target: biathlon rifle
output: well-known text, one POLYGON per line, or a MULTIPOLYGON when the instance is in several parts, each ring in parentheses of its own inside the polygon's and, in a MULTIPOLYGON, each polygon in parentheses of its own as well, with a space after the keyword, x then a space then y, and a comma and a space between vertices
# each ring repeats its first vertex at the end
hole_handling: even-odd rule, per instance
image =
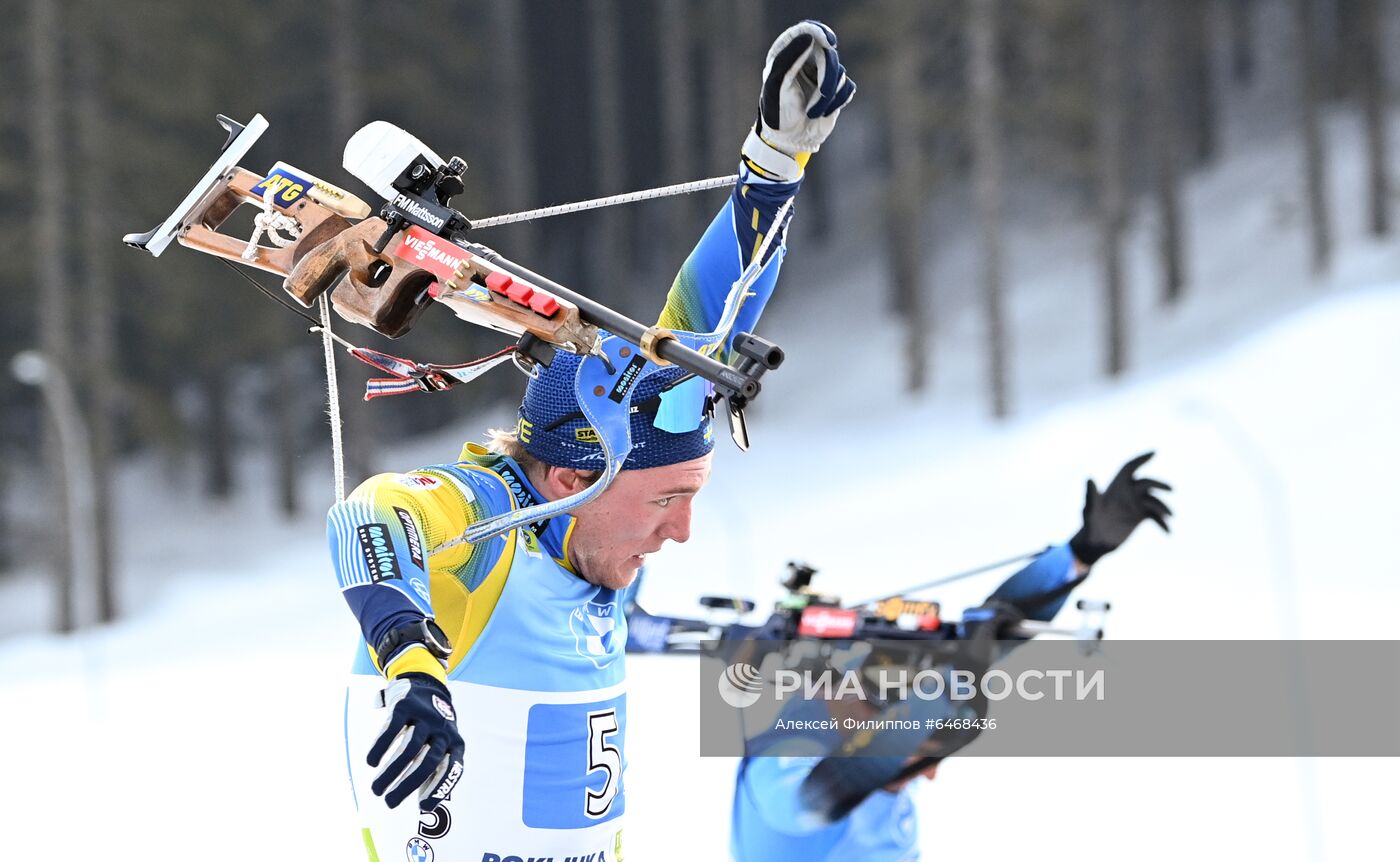
POLYGON ((763 271, 767 249, 781 230, 791 206, 781 209, 764 246, 732 287, 718 328, 709 334, 682 333, 642 324, 466 238, 473 224, 450 204, 464 189, 465 161, 458 157, 445 160, 406 131, 381 120, 356 131, 345 147, 344 166, 385 200, 377 212, 355 195, 280 161, 264 176, 237 165, 269 125, 260 113, 244 126, 221 114, 217 121, 229 134, 219 156, 171 214, 153 230, 123 237, 126 244, 158 256, 173 242, 282 277, 284 290, 306 309, 326 297, 340 317, 394 339, 404 335, 432 302, 447 306, 461 319, 517 337, 515 347, 480 362, 431 366, 348 345, 353 355, 394 375, 388 380, 372 381, 366 397, 416 390, 440 390, 467 381, 508 358, 529 375, 550 362, 555 349, 583 355, 575 385, 582 412, 597 431, 604 456, 602 478, 580 494, 477 523, 460 541, 477 541, 570 510, 603 492, 631 450, 629 400, 637 382, 663 365, 675 365, 713 385, 712 403, 725 401, 735 444, 749 448, 744 409, 760 393, 760 378, 784 360, 779 346, 749 333, 735 334, 733 365, 712 358, 730 335, 746 290, 763 271), (242 239, 219 232, 232 213, 245 204, 260 208, 252 238, 242 239))
MULTIPOLYGON (((944 619, 939 602, 913 596, 931 586, 925 583, 896 593, 845 605, 839 596, 820 593, 810 586, 817 570, 804 563, 793 561, 787 564, 788 575, 780 582, 786 591, 763 623, 743 622, 756 608, 756 603, 747 598, 707 595, 698 599, 706 614, 700 618, 650 614, 635 602, 628 607, 628 651, 642 653, 694 653, 716 640, 921 641, 957 639, 964 628, 962 621, 944 619)), ((1008 638, 1027 638, 1043 635, 1093 641, 1102 639, 1104 617, 1111 607, 1107 602, 1080 600, 1075 605, 1081 616, 1078 626, 1062 627, 1034 620, 1022 620, 1004 632, 1008 638)), ((988 571, 1028 557, 1024 555, 935 581, 938 585, 988 571)))
MULTIPOLYGON (((819 672, 836 664, 835 658, 854 642, 877 641, 881 665, 962 668, 968 660, 984 669, 998 662, 1016 642, 1042 635, 1096 642, 1104 637, 1103 621, 1111 606, 1107 602, 1079 600, 1080 622, 1075 628, 1003 615, 999 602, 968 610, 960 621, 943 619, 939 602, 912 597, 914 592, 991 571, 1035 555, 1025 554, 882 596, 844 606, 841 598, 816 591, 811 585, 816 569, 799 562, 788 562, 788 576, 780 582, 786 591, 765 623, 750 624, 740 621, 756 607, 749 599, 705 595, 699 602, 709 611, 706 619, 655 616, 633 604, 628 613, 628 651, 678 653, 721 652, 725 662, 761 667, 765 656, 777 650, 788 668, 807 667, 819 672)), ((935 730, 913 748, 905 731, 855 734, 815 765, 797 789, 805 810, 828 822, 840 821, 872 793, 927 770, 971 743, 979 735, 982 724, 969 720, 969 726, 935 730)), ((986 702, 971 707, 979 719, 986 719, 986 702)), ((936 711, 943 708, 932 701, 927 706, 936 711)), ((921 723, 926 716, 911 714, 921 723)))

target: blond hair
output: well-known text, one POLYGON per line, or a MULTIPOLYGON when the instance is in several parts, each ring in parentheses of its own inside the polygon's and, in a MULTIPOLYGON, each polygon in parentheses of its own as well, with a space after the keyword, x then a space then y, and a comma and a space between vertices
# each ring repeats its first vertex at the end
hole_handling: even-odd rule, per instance
MULTIPOLYGON (((520 440, 516 430, 493 428, 487 430, 486 448, 494 453, 508 457, 515 461, 532 481, 537 483, 541 481, 550 466, 529 453, 525 446, 520 440)), ((587 484, 591 484, 602 475, 601 471, 575 470, 586 478, 587 484)))

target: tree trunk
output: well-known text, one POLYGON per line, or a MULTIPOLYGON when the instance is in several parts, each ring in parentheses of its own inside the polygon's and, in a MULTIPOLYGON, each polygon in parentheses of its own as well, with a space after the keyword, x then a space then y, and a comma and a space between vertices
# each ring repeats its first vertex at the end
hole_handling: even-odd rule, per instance
MULTIPOLYGON (((662 180, 667 183, 683 181, 697 162, 697 155, 694 101, 690 79, 692 49, 690 16, 684 0, 658 0, 658 46, 660 69, 661 147, 665 155, 664 164, 670 166, 662 180)), ((668 255, 689 246, 695 223, 695 199, 690 194, 670 198, 665 204, 668 225, 665 239, 661 246, 668 255)))
MULTIPOLYGON (((118 332, 112 257, 114 230, 109 221, 107 206, 99 205, 82 206, 82 249, 86 272, 83 280, 85 345, 84 368, 92 449, 96 609, 99 622, 112 622, 117 614, 114 547, 112 473, 116 455, 112 438, 119 419, 121 381, 117 345, 118 332)), ((102 7, 88 2, 82 34, 83 48, 75 59, 79 86, 76 102, 83 188, 90 201, 104 202, 112 199, 110 143, 112 137, 101 70, 111 55, 105 52, 100 26, 102 7)))
POLYGON ((886 4, 888 63, 887 122, 891 161, 886 215, 894 305, 902 317, 905 328, 906 390, 911 393, 921 393, 927 386, 930 362, 929 329, 925 306, 923 228, 925 177, 923 166, 925 155, 922 139, 919 76, 921 43, 914 26, 916 12, 903 3, 886 4))
POLYGON ((1126 201, 1124 171, 1125 81, 1127 26, 1121 0, 1099 0, 1097 20, 1097 102, 1095 135, 1098 211, 1105 307, 1106 372, 1110 376, 1120 375, 1127 367, 1126 311, 1122 245, 1126 219, 1126 201))
POLYGON ((1147 67, 1152 149, 1154 160, 1155 195, 1159 222, 1158 242, 1163 302, 1173 304, 1181 298, 1185 282, 1179 156, 1179 123, 1174 96, 1178 91, 1176 61, 1180 48, 1175 14, 1177 10, 1169 4, 1154 3, 1149 5, 1148 60, 1147 67))
POLYGON ((737 92, 732 80, 736 76, 741 76, 745 65, 761 62, 761 58, 747 58, 736 55, 732 34, 731 10, 738 5, 732 0, 714 0, 710 6, 722 14, 710 14, 704 24, 705 30, 707 117, 705 135, 707 150, 704 166, 697 169, 697 176, 710 176, 732 169, 743 138, 734 102, 737 92))
POLYGON ((1377 25, 1378 19, 1373 15, 1367 20, 1368 12, 1363 8, 1369 0, 1335 0, 1323 6, 1324 14, 1330 15, 1333 35, 1326 79, 1329 85, 1323 89, 1335 98, 1346 98, 1357 92, 1362 84, 1364 43, 1373 36, 1378 38, 1383 34, 1366 32, 1363 28, 1366 24, 1377 25))
POLYGON ((301 409, 300 389, 295 371, 301 351, 289 347, 272 361, 273 369, 271 384, 271 411, 274 417, 274 438, 271 442, 277 503, 282 513, 290 519, 300 515, 301 501, 299 492, 297 462, 301 443, 300 423, 301 409))
MULTIPOLYGON (((501 195, 506 209, 539 207, 534 164, 535 154, 540 151, 533 139, 528 75, 531 57, 524 19, 526 5, 515 0, 491 0, 492 54, 490 68, 495 76, 496 110, 492 112, 494 138, 499 144, 493 169, 500 178, 501 195)), ((538 224, 524 221, 506 228, 510 238, 508 256, 520 260, 537 259, 540 246, 538 224)))
POLYGON ((1321 275, 1329 269, 1332 248, 1331 228, 1326 183, 1326 155, 1319 113, 1321 89, 1318 72, 1318 42, 1313 25, 1313 4, 1308 0, 1294 0, 1296 25, 1299 39, 1300 93, 1300 114, 1304 153, 1303 161, 1305 192, 1309 216, 1311 264, 1313 275, 1321 275))
MULTIPOLYGON (((66 101, 61 79, 63 48, 59 3, 54 0, 30 0, 28 46, 33 88, 29 117, 35 179, 41 186, 33 189, 34 212, 33 235, 34 284, 39 293, 38 306, 39 348, 54 368, 66 374, 72 352, 67 301, 70 282, 64 238, 63 205, 68 199, 68 168, 64 156, 61 110, 66 101)), ((77 526, 69 521, 69 496, 73 492, 53 417, 46 414, 41 452, 49 494, 51 540, 46 543, 54 555, 51 563, 57 597, 56 630, 65 633, 75 628, 75 564, 67 548, 67 538, 77 526)))
POLYGON ((1237 84, 1247 85, 1253 82, 1255 63, 1255 43, 1253 29, 1253 10, 1255 0, 1226 0, 1229 26, 1231 69, 1232 78, 1237 84))
MULTIPOLYGON (((14 559, 14 540, 13 529, 5 506, 0 505, 0 574, 10 569, 14 559)), ((7 499, 6 489, 13 481, 13 475, 11 469, 4 460, 0 460, 0 500, 7 499)), ((14 450, 7 448, 6 454, 14 450)))
POLYGON ((1214 81, 1214 0, 1188 0, 1180 9, 1184 26, 1184 54, 1187 59, 1187 74, 1182 76, 1183 92, 1192 131, 1191 152, 1193 164, 1206 165, 1215 159, 1218 147, 1218 133, 1217 108, 1214 81))
POLYGON ((233 455, 233 430, 230 426, 231 418, 228 372, 223 367, 215 366, 206 370, 202 383, 205 405, 204 426, 201 434, 205 456, 205 489, 207 495, 217 500, 226 500, 231 497, 234 486, 233 455))
POLYGON ((1387 128, 1387 107, 1389 103, 1383 56, 1383 27, 1378 0, 1356 0, 1358 21, 1357 63, 1366 134, 1368 166, 1368 222, 1371 233, 1379 238, 1390 233, 1389 194, 1390 182, 1389 150, 1387 128))
POLYGON ((743 141, 756 122, 767 46, 764 13, 768 0, 728 0, 730 17, 727 36, 732 46, 732 56, 737 58, 737 66, 729 70, 729 78, 732 95, 731 105, 733 126, 739 134, 728 146, 727 161, 722 163, 722 170, 726 172, 737 169, 743 141))
MULTIPOLYGON (((734 56, 739 57, 740 67, 731 70, 730 76, 734 90, 734 109, 744 135, 756 120, 762 80, 761 74, 766 56, 764 11, 768 0, 730 0, 733 4, 729 36, 734 47, 734 56), (742 64, 748 62, 753 70, 745 72, 742 64)), ((739 153, 736 149, 731 152, 729 164, 737 163, 739 153)))
MULTIPOLYGON (((597 171, 595 193, 601 197, 626 191, 624 166, 628 164, 622 104, 621 82, 625 67, 619 44, 620 17, 616 0, 594 0, 588 8, 592 62, 591 98, 593 103, 590 119, 597 171)), ((604 302, 616 302, 623 292, 619 282, 625 278, 628 269, 624 246, 627 234, 626 221, 631 211, 629 207, 608 207, 594 212, 591 227, 593 231, 593 247, 588 257, 592 293, 604 302)))
MULTIPOLYGON (((364 68, 358 29, 364 17, 359 0, 335 0, 331 15, 330 76, 334 83, 331 122, 332 138, 341 147, 365 121, 364 90, 361 78, 364 68)), ((340 405, 342 428, 345 478, 348 487, 352 487, 375 472, 376 442, 374 423, 370 405, 357 396, 354 390, 364 374, 364 366, 338 347, 335 351, 338 384, 341 390, 340 405)), ((347 325, 332 313, 332 324, 347 325)))
POLYGON ((999 419, 1008 415, 1007 374, 1007 337, 1003 306, 1002 239, 1001 235, 1003 170, 999 113, 1001 87, 998 66, 998 0, 971 0, 968 18, 969 69, 973 187, 981 241, 982 270, 981 275, 987 337, 989 394, 993 415, 999 419))

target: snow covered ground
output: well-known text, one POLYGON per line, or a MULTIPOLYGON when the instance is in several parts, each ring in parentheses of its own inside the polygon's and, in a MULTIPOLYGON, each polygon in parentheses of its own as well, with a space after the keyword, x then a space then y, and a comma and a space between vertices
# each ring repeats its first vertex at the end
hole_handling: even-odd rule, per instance
MULTIPOLYGON (((769 418, 763 456, 725 455, 697 515, 697 540, 659 556, 647 583, 653 605, 681 608, 699 592, 736 591, 771 599, 783 559, 800 555, 823 566, 826 587, 866 594, 1063 538, 1074 528, 1085 472, 1104 480, 1122 459, 1147 448, 1160 451, 1149 472, 1174 482, 1175 532, 1169 537, 1147 528, 1097 570, 1082 594, 1112 599, 1109 636, 1124 638, 1391 638, 1399 636, 1400 553, 1390 539, 1396 512, 1389 492, 1400 483, 1400 406, 1388 386, 1400 369, 1400 291, 1389 287, 1349 292, 1284 321, 1215 358, 1100 393, 1008 427, 945 431, 923 415, 895 424, 819 410, 769 418)), ((174 498, 148 501, 165 530, 129 551, 139 561, 182 573, 118 625, 68 638, 29 636, 0 643, 0 736, 7 748, 0 800, 7 858, 242 858, 259 855, 353 858, 360 851, 351 825, 340 735, 340 674, 356 633, 333 588, 314 523, 270 524, 257 501, 216 515, 181 513, 193 492, 177 487, 174 498)), ((995 844, 999 858, 1360 858, 1383 846, 1400 762, 1382 760, 1198 759, 967 759, 951 762, 920 794, 924 842, 930 858, 966 858, 995 844)), ((695 667, 685 658, 632 659, 628 855, 641 859, 722 857, 733 761, 697 758, 695 667)), ((952 608, 975 602, 990 582, 941 593, 952 608)))
MULTIPOLYGON (((1302 223, 1287 217, 1297 196, 1285 142, 1241 156, 1231 168, 1193 180, 1195 282, 1185 303, 1166 314, 1153 308, 1148 220, 1131 237, 1136 370, 1119 382, 1096 382, 1097 294, 1084 230, 1026 228, 1013 236, 1021 269, 1014 306, 1017 419, 998 426, 986 421, 978 395, 977 317, 970 293, 943 288, 934 395, 910 402, 874 346, 897 344, 897 329, 875 303, 861 316, 819 294, 790 299, 813 282, 876 290, 868 254, 795 244, 782 303, 766 326, 790 351, 753 418, 756 452, 745 456, 723 447, 711 487, 699 499, 693 540, 654 559, 643 599, 652 610, 690 613, 699 593, 739 593, 769 603, 786 559, 802 558, 821 568, 818 585, 856 599, 1063 540, 1076 528, 1086 475, 1105 482, 1124 459, 1151 448, 1159 453, 1144 472, 1173 482, 1174 534, 1145 528, 1097 570, 1080 595, 1111 599, 1110 638, 1400 638, 1400 549, 1392 540, 1400 475, 1400 243, 1364 240, 1353 211, 1362 167, 1349 117, 1333 118, 1340 246, 1334 275, 1321 284, 1304 278, 1302 223), (811 336, 826 330, 848 334, 834 345, 811 336)), ((6 859, 363 858, 351 816, 341 737, 341 680, 357 633, 329 575, 319 518, 279 521, 265 492, 214 509, 180 470, 143 462, 126 468, 120 488, 125 617, 116 625, 65 638, 43 635, 45 589, 36 576, 0 582, 0 695, 0 846, 6 859)), ((949 762, 919 796, 926 858, 1163 859, 1352 859, 1386 854, 1400 761, 1375 759, 963 759, 949 762)), ((627 858, 644 860, 724 858, 733 761, 698 758, 695 666, 681 657, 631 659, 627 858)), ((450 458, 482 422, 404 444, 385 459, 403 467, 450 458)), ((954 244, 934 262, 935 285, 970 284, 971 261, 954 244)), ((936 595, 952 611, 975 603, 997 583, 994 576, 945 588, 936 595)), ((307 469, 315 508, 328 501, 326 471, 307 469)))

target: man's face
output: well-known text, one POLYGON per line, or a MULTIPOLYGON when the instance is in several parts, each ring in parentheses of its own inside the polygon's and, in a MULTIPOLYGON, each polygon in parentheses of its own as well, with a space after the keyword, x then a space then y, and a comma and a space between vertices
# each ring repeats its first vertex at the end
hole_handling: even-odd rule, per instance
POLYGON ((647 555, 656 552, 668 540, 684 542, 689 538, 693 499, 710 477, 712 453, 699 458, 663 467, 622 471, 599 497, 574 511, 576 522, 569 543, 570 561, 587 581, 607 588, 621 589, 631 584, 647 555))

